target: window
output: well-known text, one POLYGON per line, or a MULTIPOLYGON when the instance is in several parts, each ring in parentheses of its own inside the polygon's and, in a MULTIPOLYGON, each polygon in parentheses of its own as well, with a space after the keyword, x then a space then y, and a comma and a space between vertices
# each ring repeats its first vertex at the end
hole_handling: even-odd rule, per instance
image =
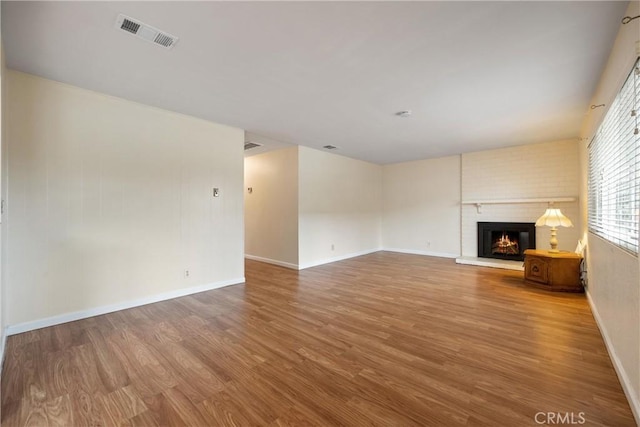
POLYGON ((589 146, 588 200, 588 223, 589 231, 630 252, 638 253, 640 194, 640 136, 638 129, 640 90, 640 59, 635 65, 605 116, 589 146))

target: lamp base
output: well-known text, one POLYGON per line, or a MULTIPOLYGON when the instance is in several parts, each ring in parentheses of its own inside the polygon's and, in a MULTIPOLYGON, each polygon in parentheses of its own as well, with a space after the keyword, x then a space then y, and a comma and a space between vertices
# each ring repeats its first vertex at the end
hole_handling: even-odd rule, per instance
POLYGON ((555 227, 551 227, 551 233, 550 244, 551 248, 549 252, 550 252, 556 253, 560 251, 557 248, 558 244, 557 235, 557 228, 555 227))

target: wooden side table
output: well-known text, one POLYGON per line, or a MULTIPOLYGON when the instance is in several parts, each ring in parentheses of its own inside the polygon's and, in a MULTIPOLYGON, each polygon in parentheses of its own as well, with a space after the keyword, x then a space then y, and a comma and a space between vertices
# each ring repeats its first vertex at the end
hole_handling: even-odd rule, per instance
POLYGON ((524 264, 524 277, 527 284, 552 291, 579 292, 583 292, 584 290, 580 280, 580 266, 582 259, 580 255, 570 252, 551 252, 544 250, 539 250, 529 249, 524 252, 525 257, 524 264))

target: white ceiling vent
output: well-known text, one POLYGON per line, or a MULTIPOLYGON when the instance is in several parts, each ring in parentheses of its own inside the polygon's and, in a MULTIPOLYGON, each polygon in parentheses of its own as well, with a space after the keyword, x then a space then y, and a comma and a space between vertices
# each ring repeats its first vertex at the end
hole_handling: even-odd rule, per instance
POLYGON ((248 141, 244 143, 244 150, 248 150, 254 148, 262 146, 262 144, 250 141, 248 141))
POLYGON ((120 14, 116 21, 116 27, 146 41, 153 43, 168 49, 172 48, 177 43, 178 39, 177 37, 148 25, 130 17, 120 14))

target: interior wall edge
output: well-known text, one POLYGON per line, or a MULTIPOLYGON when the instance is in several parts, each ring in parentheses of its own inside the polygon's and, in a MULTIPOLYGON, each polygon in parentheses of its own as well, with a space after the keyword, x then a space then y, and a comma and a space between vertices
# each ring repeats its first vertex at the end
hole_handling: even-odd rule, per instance
POLYGON ((607 330, 600 316, 597 308, 591 296, 589 289, 585 287, 585 293, 594 318, 602 336, 608 353, 614 368, 637 423, 640 425, 640 401, 634 393, 632 383, 623 366, 616 352, 607 330))
MULTIPOLYGON (((154 303, 172 299, 243 283, 245 282, 245 277, 232 279, 210 283, 159 294, 138 299, 126 301, 110 305, 95 307, 90 309, 77 311, 12 325, 8 325, 5 332, 5 340, 7 335, 14 335, 34 330, 83 319, 154 303)), ((2 349, 4 354, 4 342, 2 349)))

